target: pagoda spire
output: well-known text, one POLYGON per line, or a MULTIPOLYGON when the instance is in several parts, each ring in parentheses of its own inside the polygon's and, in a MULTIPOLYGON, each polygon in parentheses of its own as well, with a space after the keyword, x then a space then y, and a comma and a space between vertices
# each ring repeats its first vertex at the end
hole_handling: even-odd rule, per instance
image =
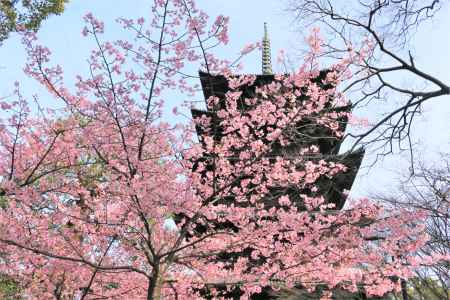
POLYGON ((270 39, 269 39, 267 27, 267 23, 265 21, 264 26, 264 36, 262 42, 262 74, 265 75, 270 75, 274 73, 272 71, 271 58, 270 39))

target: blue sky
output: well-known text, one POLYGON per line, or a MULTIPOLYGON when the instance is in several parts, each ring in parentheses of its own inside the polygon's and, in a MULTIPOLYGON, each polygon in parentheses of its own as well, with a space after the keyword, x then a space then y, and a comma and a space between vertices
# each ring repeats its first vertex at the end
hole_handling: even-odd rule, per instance
MULTIPOLYGON (((42 43, 52 49, 54 62, 61 64, 65 70, 68 80, 78 73, 84 74, 87 69, 86 57, 93 45, 88 39, 82 37, 80 33, 83 25, 82 18, 87 12, 91 12, 97 17, 105 22, 107 38, 116 39, 122 37, 126 33, 113 21, 119 17, 135 18, 149 15, 149 0, 130 0, 126 1, 98 0, 93 1, 79 0, 71 0, 62 16, 52 17, 44 23, 38 35, 42 43)), ((303 41, 302 32, 294 26, 292 15, 284 11, 286 0, 277 1, 259 0, 229 0, 225 1, 209 0, 198 0, 197 5, 212 16, 219 14, 230 16, 230 42, 228 46, 217 50, 218 55, 231 59, 235 57, 246 43, 260 41, 263 33, 263 23, 268 21, 272 47, 273 62, 278 50, 282 49, 295 56, 303 41)), ((446 6, 434 21, 422 27, 414 38, 414 52, 417 65, 450 84, 450 39, 448 33, 450 26, 450 6, 446 6)), ((450 97, 441 97, 424 106, 425 113, 416 126, 413 137, 415 141, 420 143, 418 154, 429 160, 434 159, 439 151, 449 150, 450 142, 450 97)), ((54 105, 53 100, 32 80, 24 76, 22 71, 25 54, 17 36, 13 35, 0 48, 0 96, 10 95, 13 88, 13 82, 17 80, 21 83, 24 94, 28 96, 35 94, 42 95, 41 100, 47 105, 54 105)), ((408 165, 405 160, 405 154, 388 157, 370 169, 362 169, 352 191, 352 196, 366 196, 373 192, 385 190, 389 186, 394 187, 400 173, 407 172, 408 165)), ((244 59, 244 71, 250 73, 260 73, 260 53, 256 52, 244 59)), ((181 98, 175 95, 168 105, 176 105, 181 98)), ((375 117, 376 112, 358 112, 371 118, 375 117)), ((367 166, 374 154, 369 154, 365 160, 367 166)))

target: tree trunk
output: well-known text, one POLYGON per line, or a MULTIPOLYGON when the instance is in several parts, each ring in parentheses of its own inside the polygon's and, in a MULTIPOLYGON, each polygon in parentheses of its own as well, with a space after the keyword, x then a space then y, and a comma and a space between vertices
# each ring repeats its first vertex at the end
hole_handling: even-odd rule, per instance
POLYGON ((407 291, 407 285, 405 280, 403 279, 401 279, 401 286, 402 296, 403 300, 408 300, 409 298, 407 291))
POLYGON ((161 295, 163 283, 163 275, 159 270, 159 268, 155 268, 152 273, 152 277, 149 280, 148 290, 147 295, 147 300, 162 300, 161 295))
POLYGON ((155 272, 153 272, 152 276, 149 280, 149 282, 147 294, 147 300, 152 300, 159 299, 154 297, 154 296, 157 286, 157 273, 155 277, 155 272))

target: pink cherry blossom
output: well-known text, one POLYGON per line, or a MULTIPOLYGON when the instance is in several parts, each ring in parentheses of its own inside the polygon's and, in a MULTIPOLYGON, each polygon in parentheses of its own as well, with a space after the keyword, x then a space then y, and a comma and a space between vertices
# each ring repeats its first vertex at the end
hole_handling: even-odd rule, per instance
MULTIPOLYGON (((223 16, 211 19, 190 0, 156 0, 147 21, 118 19, 119 23, 130 33, 128 40, 104 41, 101 35, 106 27, 90 13, 85 16, 86 28, 82 31, 97 44, 89 57, 88 76, 77 75, 74 85, 67 83, 61 66, 51 64, 51 50, 39 44, 34 33, 22 33, 28 56, 25 72, 45 88, 61 109, 51 108, 34 113, 17 86, 13 97, 0 101, 0 252, 5 254, 0 263, 0 272, 21 283, 25 299, 89 299, 93 298, 154 299, 199 299, 207 292, 217 300, 223 296, 217 286, 239 287, 244 300, 266 289, 274 291, 299 286, 311 291, 322 285, 331 290, 337 286, 353 291, 361 284, 368 295, 381 295, 398 288, 399 282, 391 278, 410 278, 415 268, 449 258, 445 256, 418 257, 413 254, 428 240, 423 233, 424 212, 414 210, 390 210, 367 200, 352 201, 353 206, 343 211, 327 200, 322 181, 328 182, 350 170, 342 161, 323 155, 316 128, 326 131, 326 140, 339 140, 343 134, 342 120, 351 116, 334 109, 347 101, 338 91, 339 84, 349 76, 347 65, 361 58, 354 53, 329 69, 329 73, 318 81, 322 70, 317 59, 321 42, 316 30, 308 41, 312 49, 304 64, 294 74, 277 74, 270 83, 261 84, 255 75, 234 75, 228 67, 229 62, 202 50, 203 43, 228 43, 228 18, 223 16), (173 90, 188 94, 196 91, 198 82, 191 83, 187 74, 194 67, 206 71, 205 76, 223 75, 230 90, 206 97, 206 113, 190 106, 195 117, 190 124, 173 124, 164 119, 164 98, 173 90), (235 259, 222 259, 222 254, 236 253, 235 259), (333 86, 325 90, 322 82, 333 86)), ((184 116, 186 107, 179 106, 173 112, 184 116)), ((331 297, 330 291, 324 291, 323 300, 331 297)))

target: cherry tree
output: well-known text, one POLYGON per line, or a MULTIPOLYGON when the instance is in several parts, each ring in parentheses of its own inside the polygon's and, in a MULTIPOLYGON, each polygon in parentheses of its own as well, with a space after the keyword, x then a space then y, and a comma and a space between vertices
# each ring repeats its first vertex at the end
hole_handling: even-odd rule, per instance
MULTIPOLYGON (((350 56, 329 68, 321 82, 316 82, 321 70, 315 56, 320 49, 316 32, 309 41, 312 49, 303 66, 293 74, 276 76, 272 83, 256 88, 252 96, 244 96, 240 88, 253 84, 255 76, 233 76, 227 61, 218 59, 210 53, 211 47, 227 43, 227 17, 219 16, 213 21, 190 0, 156 0, 153 5, 151 20, 118 20, 131 34, 131 41, 103 41, 104 24, 88 13, 83 35, 93 38, 97 45, 89 58, 89 77, 78 76, 73 88, 65 84, 62 67, 50 65, 50 50, 39 44, 34 33, 22 33, 29 58, 24 72, 44 86, 52 97, 62 103, 63 109, 44 108, 38 103, 35 112, 17 84, 14 101, 1 101, 0 154, 0 272, 19 283, 24 296, 31 299, 174 299, 218 298, 238 288, 238 298, 247 299, 266 291, 275 292, 297 286, 311 291, 325 285, 324 298, 330 297, 334 287, 356 291, 362 287, 369 295, 381 295, 399 287, 399 278, 408 278, 416 267, 444 257, 432 256, 417 258, 413 253, 426 242, 421 221, 425 216, 421 211, 404 209, 390 212, 366 200, 356 202, 348 211, 333 210, 333 204, 326 203, 316 183, 322 177, 332 178, 347 169, 345 165, 320 155, 316 145, 298 143, 292 137, 307 123, 327 128, 331 139, 343 135, 341 120, 348 112, 339 113, 329 108, 345 105, 346 101, 337 90, 339 83, 350 75, 346 66, 358 57, 350 56), (207 72, 224 74, 231 89, 222 99, 209 97, 206 104, 220 119, 220 124, 211 124, 213 119, 206 116, 195 118, 191 123, 175 125, 162 120, 165 91, 172 89, 192 95, 197 87, 189 83, 187 69, 195 65, 207 72), (220 128, 223 134, 196 141, 194 128, 206 128, 220 128), (311 190, 310 194, 292 194, 292 187, 311 190), (288 151, 294 145, 300 156, 288 151), (224 254, 236 254, 230 259, 223 259, 224 254)), ((312 142, 315 136, 304 137, 312 142)))
POLYGON ((354 107, 365 107, 375 104, 374 108, 383 114, 373 120, 373 125, 361 131, 347 134, 356 145, 374 146, 382 157, 398 151, 408 150, 412 168, 414 168, 414 149, 413 137, 415 120, 422 114, 424 106, 431 101, 436 102, 438 98, 450 96, 450 86, 446 79, 426 69, 429 62, 423 63, 418 59, 419 55, 414 45, 414 36, 426 23, 438 20, 440 11, 444 17, 448 1, 428 0, 363 1, 305 0, 288 1, 288 10, 292 12, 299 27, 319 26, 327 32, 329 39, 323 41, 324 52, 322 56, 332 60, 341 58, 341 54, 349 51, 359 51, 353 47, 362 39, 367 39, 372 45, 373 51, 354 64, 353 68, 355 76, 343 85, 342 89, 347 95, 352 95, 354 107), (416 82, 420 82, 420 88, 416 86, 416 82))
MULTIPOLYGON (((420 248, 419 255, 423 252, 427 255, 430 253, 440 253, 444 254, 450 252, 449 236, 450 232, 448 231, 450 215, 449 214, 449 203, 448 198, 450 193, 449 180, 450 163, 448 158, 448 154, 440 154, 438 163, 432 164, 422 161, 418 162, 420 172, 415 173, 413 176, 405 176, 402 180, 398 190, 392 192, 392 195, 381 195, 376 197, 385 204, 394 207, 416 207, 428 212, 428 218, 426 222, 426 230, 430 238, 425 246, 420 248)), ((417 297, 421 297, 425 299, 447 299, 450 297, 448 283, 450 272, 450 266, 447 261, 416 270, 416 277, 409 281, 404 283, 404 288, 402 291, 404 299, 417 297)))

